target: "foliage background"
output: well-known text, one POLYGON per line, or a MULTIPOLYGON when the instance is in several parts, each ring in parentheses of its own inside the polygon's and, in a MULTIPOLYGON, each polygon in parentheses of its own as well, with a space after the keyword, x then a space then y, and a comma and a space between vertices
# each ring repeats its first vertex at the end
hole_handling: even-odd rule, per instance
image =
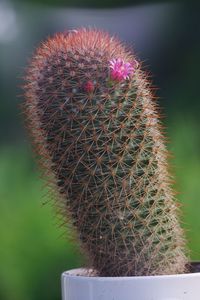
POLYGON ((58 1, 44 0, 21 1, 1 0, 0 5, 0 166, 0 299, 9 300, 31 300, 60 299, 60 275, 62 271, 83 265, 84 257, 80 254, 76 243, 70 240, 70 233, 64 228, 58 228, 59 220, 54 214, 53 203, 41 205, 49 200, 32 156, 30 144, 23 126, 23 118, 20 108, 20 104, 23 100, 21 86, 23 82, 24 69, 34 49, 43 39, 57 31, 90 25, 107 30, 132 46, 138 55, 144 62, 144 68, 151 71, 153 84, 159 87, 157 93, 159 103, 165 116, 163 121, 170 141, 168 147, 174 156, 172 160, 173 170, 176 180, 176 189, 180 192, 177 197, 182 204, 183 224, 185 228, 192 259, 200 260, 200 203, 199 199, 200 195, 200 98, 199 94, 200 42, 199 7, 195 2, 133 1, 72 1, 62 0, 58 1))

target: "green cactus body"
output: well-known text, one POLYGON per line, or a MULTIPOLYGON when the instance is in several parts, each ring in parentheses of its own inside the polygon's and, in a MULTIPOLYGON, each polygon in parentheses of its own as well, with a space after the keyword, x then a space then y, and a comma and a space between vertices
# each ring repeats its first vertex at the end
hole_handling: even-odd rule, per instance
POLYGON ((167 164, 167 156, 155 103, 148 82, 136 61, 134 55, 118 41, 104 32, 88 29, 79 30, 57 35, 45 42, 36 52, 29 67, 26 78, 27 84, 25 90, 26 98, 25 109, 29 125, 45 174, 49 180, 54 179, 54 187, 59 193, 59 205, 64 216, 69 213, 75 227, 79 233, 82 246, 90 259, 91 266, 96 269, 100 276, 117 276, 150 275, 181 273, 185 271, 186 258, 184 247, 185 242, 181 228, 177 220, 177 207, 174 200, 167 164), (109 62, 119 58, 134 65, 134 72, 124 80, 112 77, 109 62))

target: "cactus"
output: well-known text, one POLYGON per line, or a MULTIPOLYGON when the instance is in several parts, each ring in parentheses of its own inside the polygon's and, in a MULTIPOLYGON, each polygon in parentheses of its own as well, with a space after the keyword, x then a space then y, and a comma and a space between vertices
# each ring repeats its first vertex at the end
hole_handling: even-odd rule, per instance
POLYGON ((123 276, 156 275, 181 273, 186 271, 185 238, 178 220, 178 209, 171 186, 171 177, 168 170, 167 158, 168 154, 164 144, 164 139, 155 101, 148 81, 133 53, 124 46, 116 39, 101 31, 89 29, 81 29, 55 35, 40 46, 34 55, 26 74, 25 100, 25 111, 35 147, 44 171, 44 175, 58 193, 58 205, 64 217, 69 215, 79 235, 82 247, 89 257, 91 266, 98 272, 99 276, 123 276))

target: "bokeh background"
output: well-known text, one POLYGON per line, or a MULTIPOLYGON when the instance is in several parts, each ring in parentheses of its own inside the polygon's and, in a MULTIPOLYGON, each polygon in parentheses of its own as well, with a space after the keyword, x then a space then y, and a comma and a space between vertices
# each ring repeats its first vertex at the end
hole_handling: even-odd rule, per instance
POLYGON ((144 63, 144 69, 151 71, 153 84, 158 87, 157 94, 162 111, 165 116, 164 122, 169 140, 168 148, 173 154, 172 162, 174 175, 176 179, 175 187, 178 192, 178 201, 183 204, 182 209, 183 214, 182 218, 192 259, 196 261, 200 259, 200 111, 199 79, 200 59, 200 9, 196 2, 153 1, 103 0, 84 1, 76 0, 41 0, 23 1, 0 0, 0 299, 9 300, 60 300, 60 275, 63 270, 80 266, 84 263, 84 257, 80 254, 76 243, 70 241, 70 231, 58 226, 59 220, 54 214, 53 204, 42 205, 49 200, 31 153, 31 147, 24 126, 20 105, 23 100, 21 86, 23 82, 24 70, 34 50, 42 40, 56 32, 83 26, 90 26, 104 29, 115 35, 135 49, 136 53, 144 63))

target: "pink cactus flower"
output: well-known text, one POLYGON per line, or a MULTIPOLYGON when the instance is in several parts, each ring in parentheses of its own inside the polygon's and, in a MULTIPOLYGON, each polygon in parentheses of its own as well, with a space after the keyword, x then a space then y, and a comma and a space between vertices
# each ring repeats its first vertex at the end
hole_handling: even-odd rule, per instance
POLYGON ((93 92, 95 87, 94 88, 94 83, 90 80, 88 81, 87 81, 84 87, 84 90, 89 93, 93 92))
POLYGON ((126 62, 123 60, 119 58, 117 59, 113 59, 109 61, 109 66, 111 70, 110 75, 112 80, 120 81, 124 80, 129 79, 131 75, 133 75, 134 72, 136 67, 136 62, 135 64, 133 63, 126 62))

